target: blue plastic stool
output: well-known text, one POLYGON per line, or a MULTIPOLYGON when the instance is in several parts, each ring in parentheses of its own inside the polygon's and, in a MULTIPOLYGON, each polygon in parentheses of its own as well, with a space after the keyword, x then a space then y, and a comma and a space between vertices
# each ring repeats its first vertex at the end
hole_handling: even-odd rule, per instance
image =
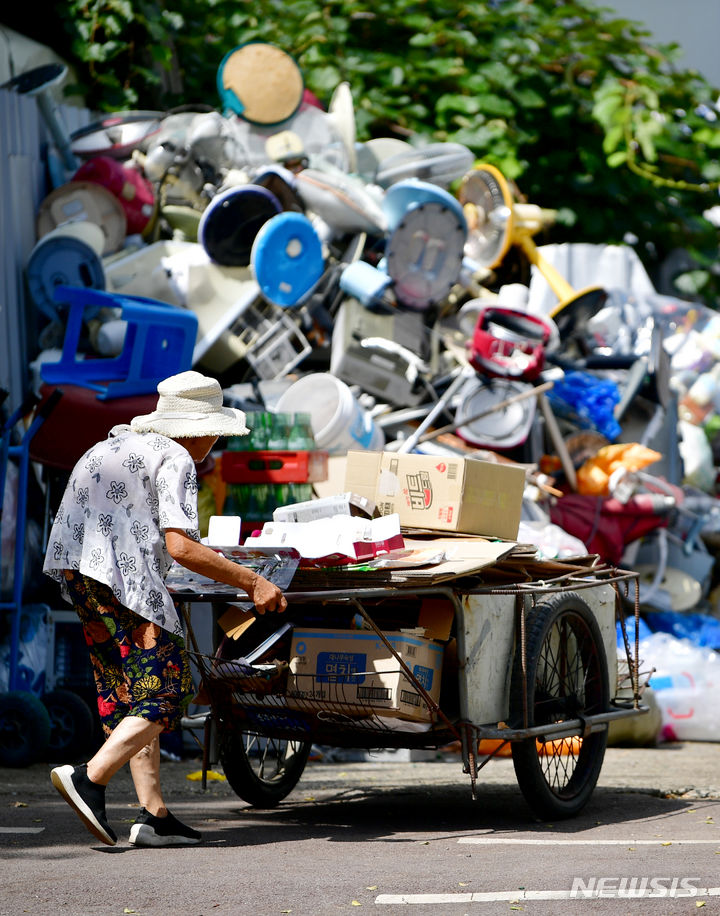
POLYGON ((60 285, 54 291, 55 301, 69 306, 62 356, 57 363, 42 363, 40 372, 43 380, 51 384, 72 384, 97 391, 100 400, 155 393, 158 382, 172 375, 190 369, 198 331, 198 319, 194 313, 159 301, 143 297, 115 294, 86 288, 60 285), (122 310, 119 317, 128 324, 122 351, 118 357, 78 359, 77 352, 86 308, 111 308, 122 310))

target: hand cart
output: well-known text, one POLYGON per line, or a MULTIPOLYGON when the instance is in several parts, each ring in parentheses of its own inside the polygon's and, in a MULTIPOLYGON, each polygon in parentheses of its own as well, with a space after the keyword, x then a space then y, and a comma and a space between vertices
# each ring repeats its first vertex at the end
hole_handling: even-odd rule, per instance
MULTIPOLYGON (((637 637, 632 647, 625 631, 623 607, 632 602, 631 586, 634 582, 636 623, 638 612, 636 573, 595 566, 597 558, 581 558, 580 563, 497 562, 479 576, 420 586, 410 577, 397 576, 382 584, 363 588, 357 575, 299 569, 287 594, 288 607, 284 615, 264 614, 236 641, 224 638, 211 656, 199 651, 184 603, 190 652, 198 667, 216 728, 216 751, 230 785, 241 798, 258 807, 274 807, 292 791, 302 775, 312 744, 351 748, 440 748, 457 741, 461 742, 463 771, 470 776, 473 799, 479 770, 508 743, 519 787, 535 815, 548 819, 577 815, 590 798, 602 766, 610 721, 647 712, 642 706, 637 637), (319 678, 316 673, 304 675, 289 670, 289 634, 278 640, 256 667, 247 668, 247 658, 262 634, 270 634, 288 621, 294 627, 342 630, 360 626, 381 641, 399 676, 423 710, 413 721, 390 717, 370 699, 360 700, 354 687, 368 672, 353 670, 319 678), (426 601, 444 604, 452 613, 450 636, 445 642, 440 699, 430 694, 423 677, 387 636, 391 632, 416 626, 420 609, 426 601), (626 660, 618 667, 616 621, 620 621, 626 660)), ((177 591, 175 598, 183 602, 233 600, 228 594, 177 591)), ((206 729, 204 769, 210 756, 206 729)))

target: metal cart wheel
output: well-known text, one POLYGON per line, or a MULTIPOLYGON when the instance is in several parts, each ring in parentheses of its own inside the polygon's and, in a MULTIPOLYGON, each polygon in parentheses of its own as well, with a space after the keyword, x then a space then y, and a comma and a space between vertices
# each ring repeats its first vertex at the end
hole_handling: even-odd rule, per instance
POLYGON ((51 729, 48 747, 48 756, 54 762, 69 762, 80 759, 85 759, 86 752, 90 751, 96 734, 95 722, 92 711, 84 699, 72 691, 65 689, 56 689, 43 694, 42 701, 50 717, 51 729))
MULTIPOLYGON (((595 617, 585 601, 575 593, 555 594, 532 611, 526 624, 526 678, 523 677, 521 652, 516 652, 512 674, 510 700, 512 722, 521 726, 526 709, 528 727, 561 722, 607 711, 609 704, 608 671, 602 636, 595 617)), ((512 757, 517 780, 524 797, 535 814, 546 820, 575 816, 588 801, 596 784, 602 766, 607 740, 607 726, 584 736, 545 742, 531 738, 512 743, 512 757)))
POLYGON ((255 807, 270 808, 277 806, 294 788, 302 775, 310 752, 311 742, 262 737, 246 732, 234 732, 226 735, 220 745, 219 756, 228 782, 235 793, 242 799, 255 807))
POLYGON ((51 730, 50 718, 46 709, 38 697, 27 691, 18 690, 0 694, 0 765, 10 767, 24 767, 43 759, 47 749, 51 730))

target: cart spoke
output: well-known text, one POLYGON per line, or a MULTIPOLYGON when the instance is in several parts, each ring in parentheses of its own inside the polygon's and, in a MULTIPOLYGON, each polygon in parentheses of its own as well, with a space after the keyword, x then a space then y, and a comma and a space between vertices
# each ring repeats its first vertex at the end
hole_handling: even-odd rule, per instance
MULTIPOLYGON (((536 703, 536 724, 558 723, 593 711, 588 708, 587 698, 592 695, 592 682, 597 676, 597 657, 589 630, 581 618, 566 614, 554 623, 544 640, 537 668, 536 703)), ((550 787, 560 792, 570 784, 578 762, 583 739, 577 738, 538 743, 538 751, 541 756, 541 766, 550 787)))

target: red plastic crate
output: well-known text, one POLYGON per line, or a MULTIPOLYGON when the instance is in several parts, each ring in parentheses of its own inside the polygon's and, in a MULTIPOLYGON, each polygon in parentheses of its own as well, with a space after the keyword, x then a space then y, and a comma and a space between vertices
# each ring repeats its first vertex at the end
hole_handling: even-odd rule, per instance
POLYGON ((224 451, 222 457, 222 478, 227 483, 309 483, 326 480, 328 475, 328 451, 274 451, 264 450, 262 451, 224 451))

